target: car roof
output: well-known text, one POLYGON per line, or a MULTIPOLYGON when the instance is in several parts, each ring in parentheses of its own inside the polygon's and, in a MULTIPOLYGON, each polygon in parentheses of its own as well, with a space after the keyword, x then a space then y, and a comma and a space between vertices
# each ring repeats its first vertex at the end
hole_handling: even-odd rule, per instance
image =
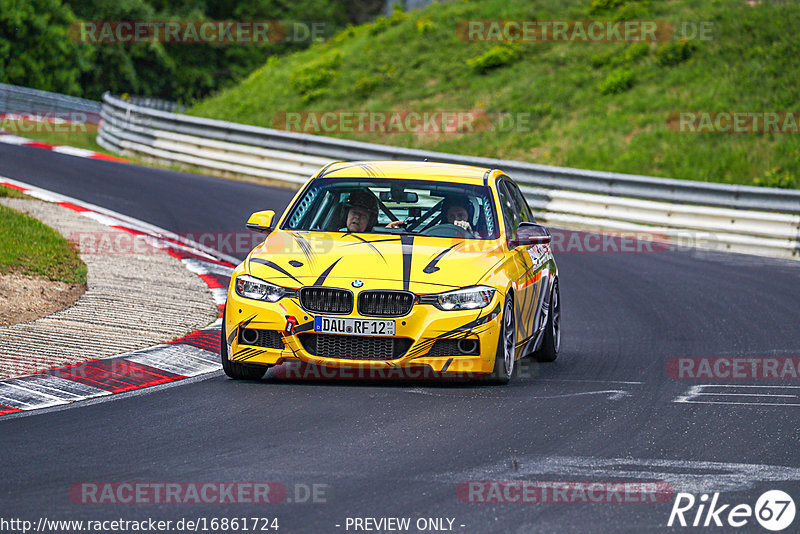
POLYGON ((500 172, 491 169, 472 166, 434 162, 404 161, 385 160, 387 161, 367 161, 337 162, 329 165, 318 174, 317 178, 375 178, 424 180, 454 182, 477 185, 482 185, 491 174, 500 172))

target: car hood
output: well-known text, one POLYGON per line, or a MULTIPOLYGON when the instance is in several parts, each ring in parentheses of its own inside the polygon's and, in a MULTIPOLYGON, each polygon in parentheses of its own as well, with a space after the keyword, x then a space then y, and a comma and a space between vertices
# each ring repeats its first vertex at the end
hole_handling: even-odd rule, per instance
POLYGON ((398 234, 356 234, 341 232, 302 232, 278 230, 271 233, 263 243, 252 251, 247 260, 246 270, 254 276, 288 287, 315 285, 351 287, 354 280, 364 281, 363 289, 385 289, 408 290, 417 293, 430 293, 477 284, 504 259, 501 241, 456 239, 398 234))

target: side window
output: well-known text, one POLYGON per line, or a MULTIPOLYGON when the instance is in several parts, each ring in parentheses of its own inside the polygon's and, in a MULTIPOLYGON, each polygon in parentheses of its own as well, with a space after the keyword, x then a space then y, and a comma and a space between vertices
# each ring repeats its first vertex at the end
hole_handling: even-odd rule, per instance
POLYGON ((318 197, 321 189, 318 185, 312 185, 295 206, 286 226, 289 229, 293 229, 301 227, 310 218, 309 215, 313 215, 314 210, 311 209, 318 197))
POLYGON ((516 239, 516 230, 520 220, 519 215, 519 209, 512 194, 508 190, 507 182, 503 179, 498 185, 498 194, 500 199, 501 207, 503 214, 507 239, 516 239))
POLYGON ((505 182, 517 205, 520 218, 520 222, 535 222, 527 202, 516 184, 512 182, 505 182))

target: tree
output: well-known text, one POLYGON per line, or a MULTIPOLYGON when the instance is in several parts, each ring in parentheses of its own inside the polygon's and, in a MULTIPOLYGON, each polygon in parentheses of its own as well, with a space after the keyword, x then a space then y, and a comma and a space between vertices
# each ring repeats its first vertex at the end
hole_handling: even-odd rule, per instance
POLYGON ((89 57, 92 47, 77 42, 69 37, 69 25, 75 21, 75 16, 69 7, 62 4, 60 0, 0 0, 0 82, 31 87, 77 96, 84 96, 79 79, 82 73, 90 69, 89 57))

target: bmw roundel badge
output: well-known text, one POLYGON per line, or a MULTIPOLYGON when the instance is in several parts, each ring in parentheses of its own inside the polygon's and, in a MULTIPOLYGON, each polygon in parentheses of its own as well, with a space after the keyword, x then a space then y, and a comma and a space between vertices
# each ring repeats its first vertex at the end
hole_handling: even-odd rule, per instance
POLYGON ((364 284, 365 283, 361 280, 353 280, 351 283, 352 287, 357 288, 361 288, 364 284))

